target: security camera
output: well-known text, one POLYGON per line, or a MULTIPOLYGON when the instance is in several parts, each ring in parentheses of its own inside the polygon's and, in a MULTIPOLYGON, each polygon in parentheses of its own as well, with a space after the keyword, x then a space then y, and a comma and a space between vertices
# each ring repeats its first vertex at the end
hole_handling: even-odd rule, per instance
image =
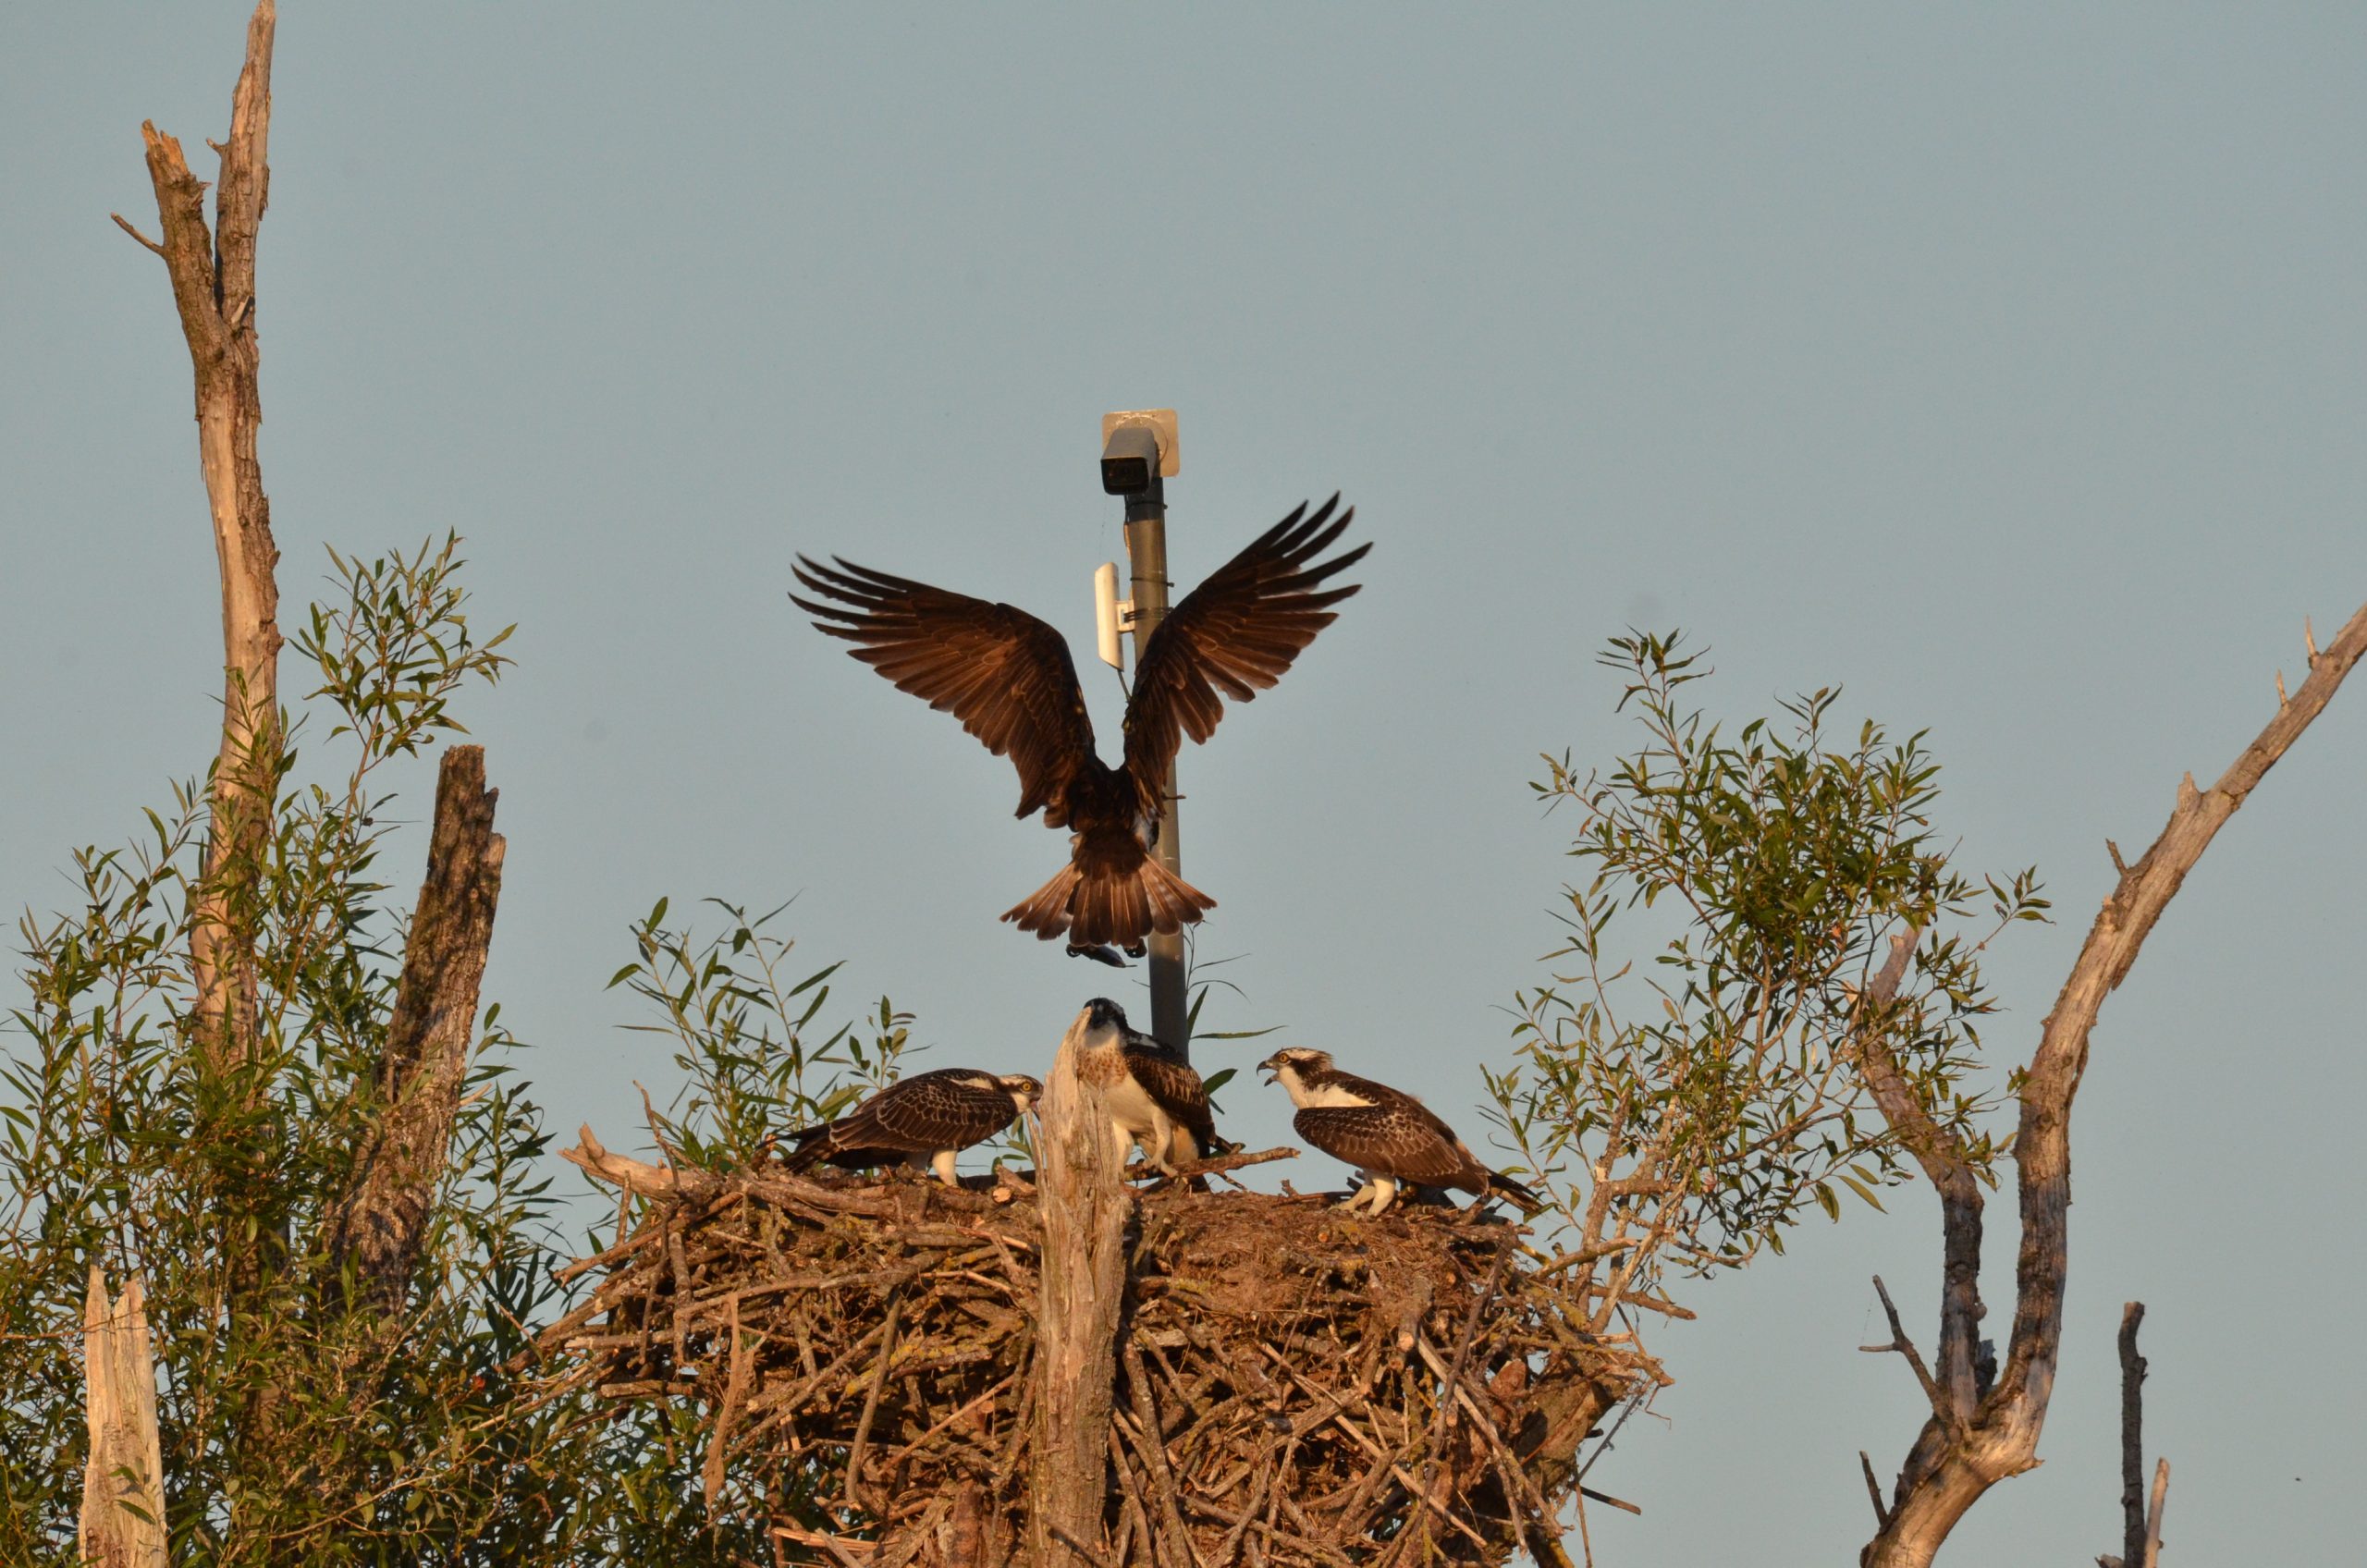
POLYGON ((1138 495, 1150 489, 1159 471, 1160 453, 1156 431, 1147 424, 1120 424, 1109 433, 1101 460, 1101 475, 1105 493, 1124 496, 1138 495))
POLYGON ((1100 467, 1106 493, 1131 497, 1143 496, 1156 489, 1161 478, 1176 476, 1180 470, 1177 416, 1172 409, 1116 410, 1103 415, 1101 428, 1105 445, 1100 467))

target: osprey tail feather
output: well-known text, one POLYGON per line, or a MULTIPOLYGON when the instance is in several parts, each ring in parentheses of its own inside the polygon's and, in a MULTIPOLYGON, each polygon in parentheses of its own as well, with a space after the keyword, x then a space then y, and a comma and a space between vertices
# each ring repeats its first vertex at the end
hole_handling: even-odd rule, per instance
POLYGON ((1545 1199, 1532 1188, 1502 1174, 1491 1170, 1487 1173, 1486 1184, 1489 1191, 1509 1198, 1529 1215, 1535 1215, 1547 1207, 1545 1199))
POLYGON ((1194 888, 1141 849, 1136 841, 1131 865, 1101 856, 1073 859, 1037 890, 1000 917, 1048 940, 1066 933, 1073 945, 1139 945, 1149 933, 1171 934, 1202 919, 1217 901, 1194 888))

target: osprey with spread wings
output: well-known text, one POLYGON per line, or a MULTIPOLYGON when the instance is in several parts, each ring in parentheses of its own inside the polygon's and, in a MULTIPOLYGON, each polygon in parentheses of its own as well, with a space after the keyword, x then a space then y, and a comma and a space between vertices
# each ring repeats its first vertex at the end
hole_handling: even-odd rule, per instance
POLYGON ((801 556, 797 578, 828 604, 791 595, 823 631, 858 644, 850 655, 940 711, 949 711, 996 754, 1011 756, 1021 779, 1020 818, 1042 810, 1048 827, 1072 830, 1071 864, 1001 918, 1049 940, 1067 932, 1073 951, 1115 943, 1138 951, 1149 932, 1171 934, 1199 921, 1216 901, 1164 868, 1149 851, 1169 773, 1184 734, 1205 743, 1222 717, 1220 695, 1243 703, 1274 684, 1360 585, 1323 586, 1367 553, 1369 544, 1318 561, 1353 519, 1353 508, 1333 516, 1337 496, 1309 517, 1304 505, 1260 536, 1177 604, 1149 637, 1136 669, 1124 722, 1124 762, 1115 768, 1101 762, 1068 644, 1049 625, 1023 611, 837 560, 828 568, 801 556))

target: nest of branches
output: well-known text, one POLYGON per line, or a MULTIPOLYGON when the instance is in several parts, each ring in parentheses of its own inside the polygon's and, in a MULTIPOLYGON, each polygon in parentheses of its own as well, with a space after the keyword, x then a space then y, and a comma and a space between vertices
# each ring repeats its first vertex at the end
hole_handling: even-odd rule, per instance
MULTIPOLYGON (((1577 1449, 1607 1409, 1664 1378, 1632 1344, 1589 1333, 1581 1291, 1522 1246, 1514 1226, 1443 1207, 1349 1218, 1329 1198, 1168 1186, 1135 1194, 1127 1306, 1118 1346, 1106 1562, 1159 1568, 1443 1561, 1499 1563, 1525 1546, 1544 1562, 1563 1561, 1556 1515, 1578 1488, 1577 1449)), ((763 1170, 699 1180, 661 1194, 630 1237, 573 1270, 606 1272, 592 1296, 543 1337, 569 1379, 615 1400, 696 1400, 706 1436, 705 1481, 713 1505, 760 1513, 779 1562, 994 1564, 1017 1556, 1029 1494, 1039 1229, 1033 1187, 1009 1175, 961 1192, 913 1181, 815 1181, 763 1170)))

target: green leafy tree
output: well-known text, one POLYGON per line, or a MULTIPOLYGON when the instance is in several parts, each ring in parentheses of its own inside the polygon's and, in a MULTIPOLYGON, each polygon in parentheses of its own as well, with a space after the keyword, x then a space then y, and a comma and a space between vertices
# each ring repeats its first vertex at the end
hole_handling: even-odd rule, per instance
POLYGON ((1730 730, 1695 705, 1693 687, 1709 673, 1676 634, 1614 638, 1599 660, 1623 677, 1619 710, 1634 714, 1643 744, 1607 770, 1579 773, 1564 755, 1534 788, 1551 805, 1578 815, 1573 854, 1587 875, 1567 887, 1551 982, 1516 994, 1515 1061, 1489 1079, 1504 1134, 1551 1193, 1560 1266, 1588 1280, 1598 1329, 1650 1311, 1690 1315, 1668 1295, 1668 1274, 1699 1275, 1744 1265, 1814 1207, 1838 1219, 1845 1192, 1879 1207, 1879 1191, 1911 1175, 1907 1150, 1871 1101, 1863 1067, 1870 1040, 1885 1049, 1932 1122, 1961 1141, 1982 1182, 2001 1151, 1986 1123, 1995 1098, 1975 1084, 1980 1023, 1996 1009, 1979 970, 1982 948, 2007 925, 2044 918, 2047 905, 2030 871, 2002 879, 1963 872, 1932 820, 1939 771, 1918 733, 1898 741, 1871 721, 1834 737, 1835 689, 1815 692, 1730 730), (1870 1009, 1868 989, 1901 932, 1924 933, 1889 1005, 1870 1009))

